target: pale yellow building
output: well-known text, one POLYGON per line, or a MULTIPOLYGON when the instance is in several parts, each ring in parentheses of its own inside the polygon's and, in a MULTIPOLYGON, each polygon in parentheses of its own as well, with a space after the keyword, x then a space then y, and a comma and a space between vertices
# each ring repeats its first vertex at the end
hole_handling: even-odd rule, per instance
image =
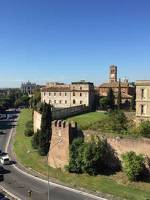
POLYGON ((94 87, 93 83, 82 81, 78 82, 72 82, 71 84, 57 83, 48 83, 45 87, 41 89, 41 101, 50 104, 56 108, 63 108, 76 106, 83 105, 87 106, 91 108, 93 106, 94 98, 94 87))
POLYGON ((150 80, 139 80, 137 81, 136 82, 136 122, 139 123, 144 120, 150 120, 150 80))

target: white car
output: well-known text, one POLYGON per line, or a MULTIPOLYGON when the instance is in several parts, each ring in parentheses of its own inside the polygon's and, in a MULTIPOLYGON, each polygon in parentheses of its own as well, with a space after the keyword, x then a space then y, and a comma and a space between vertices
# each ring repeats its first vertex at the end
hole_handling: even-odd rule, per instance
POLYGON ((4 155, 6 156, 2 156, 0 160, 0 162, 4 165, 10 164, 10 160, 8 155, 4 155))

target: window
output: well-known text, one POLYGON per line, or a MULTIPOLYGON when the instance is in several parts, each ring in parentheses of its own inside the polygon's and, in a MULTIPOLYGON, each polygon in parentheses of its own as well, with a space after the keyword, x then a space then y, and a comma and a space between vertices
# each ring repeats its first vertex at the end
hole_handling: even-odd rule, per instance
POLYGON ((54 96, 56 96, 56 92, 55 91, 54 96))
POLYGON ((55 105, 56 104, 56 100, 54 100, 55 105))
POLYGON ((81 104, 84 102, 80 101, 80 105, 81 104))
POLYGON ((67 93, 65 91, 65 96, 67 96, 67 93))
POLYGON ((67 104, 67 100, 65 100, 65 104, 67 104))
POLYGON ((76 102, 77 101, 73 100, 73 104, 76 104, 76 102))
POLYGON ((141 105, 141 115, 147 114, 146 113, 146 106, 145 105, 141 105))
POLYGON ((141 98, 145 98, 145 90, 143 89, 141 89, 141 98))
POLYGON ((59 102, 61 105, 61 100, 59 102))
POLYGON ((82 93, 80 93, 80 96, 82 96, 82 93))
POLYGON ((73 96, 75 96, 75 92, 73 92, 73 96))
POLYGON ((46 96, 46 93, 44 91, 44 96, 46 96))
POLYGON ((82 90, 82 87, 80 87, 80 90, 82 90))
POLYGON ((49 96, 51 96, 51 92, 49 92, 49 96))
POLYGON ((61 92, 59 94, 61 97, 61 92))
POLYGON ((51 104, 51 100, 49 100, 49 104, 51 104))

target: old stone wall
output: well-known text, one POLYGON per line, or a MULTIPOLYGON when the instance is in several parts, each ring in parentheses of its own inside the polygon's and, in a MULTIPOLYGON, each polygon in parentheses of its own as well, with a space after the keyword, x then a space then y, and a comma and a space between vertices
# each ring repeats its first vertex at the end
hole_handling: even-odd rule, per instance
POLYGON ((120 158, 121 154, 131 151, 133 151, 137 153, 138 154, 144 154, 142 155, 149 157, 150 159, 150 139, 141 138, 137 139, 133 139, 121 138, 118 137, 114 138, 108 138, 107 140, 108 142, 111 146, 117 153, 120 158))
POLYGON ((48 156, 48 165, 54 168, 60 168, 64 169, 65 165, 68 165, 69 163, 69 147, 72 142, 72 141, 75 136, 74 132, 75 134, 77 131, 77 124, 72 122, 73 123, 64 122, 66 121, 57 120, 52 123, 52 135, 50 144, 50 148, 48 156))
MULTIPOLYGON (((69 117, 79 114, 81 114, 87 112, 88 112, 89 108, 82 105, 81 106, 77 106, 66 108, 56 110, 52 111, 52 119, 55 120, 63 119, 69 117)), ((41 114, 36 111, 34 111, 33 121, 34 123, 34 132, 38 131, 36 130, 39 129, 40 129, 41 123, 41 114)))

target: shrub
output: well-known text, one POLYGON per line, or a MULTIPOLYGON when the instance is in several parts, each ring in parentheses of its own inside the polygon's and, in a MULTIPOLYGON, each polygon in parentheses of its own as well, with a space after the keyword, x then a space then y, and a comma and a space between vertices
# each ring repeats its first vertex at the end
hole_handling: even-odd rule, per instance
POLYGON ((90 175, 94 175, 102 173, 105 170, 107 170, 111 168, 109 164, 115 160, 111 159, 114 158, 114 152, 112 151, 107 143, 107 140, 98 138, 94 138, 89 142, 87 142, 85 143, 82 138, 78 139, 75 139, 72 144, 70 150, 70 160, 68 168, 70 172, 81 173, 86 173, 90 175))
POLYGON ((117 110, 109 113, 109 118, 108 122, 111 130, 115 132, 120 133, 127 131, 128 126, 128 122, 127 118, 124 113, 124 112, 120 110, 117 110))
POLYGON ((24 133, 26 137, 27 136, 28 137, 33 136, 34 133, 32 129, 26 129, 24 133))
POLYGON ((138 128, 138 130, 139 134, 145 137, 149 137, 150 139, 150 121, 145 121, 141 122, 141 123, 138 128))
POLYGON ((127 175, 129 180, 131 181, 135 181, 139 178, 142 173, 144 169, 144 159, 143 155, 139 154, 141 155, 136 155, 135 152, 131 152, 133 151, 129 152, 128 152, 122 155, 122 160, 123 158, 122 164, 123 170, 126 174, 127 175))
POLYGON ((34 149, 38 149, 39 145, 39 140, 40 130, 37 130, 36 134, 35 132, 34 134, 31 141, 32 146, 34 149))

